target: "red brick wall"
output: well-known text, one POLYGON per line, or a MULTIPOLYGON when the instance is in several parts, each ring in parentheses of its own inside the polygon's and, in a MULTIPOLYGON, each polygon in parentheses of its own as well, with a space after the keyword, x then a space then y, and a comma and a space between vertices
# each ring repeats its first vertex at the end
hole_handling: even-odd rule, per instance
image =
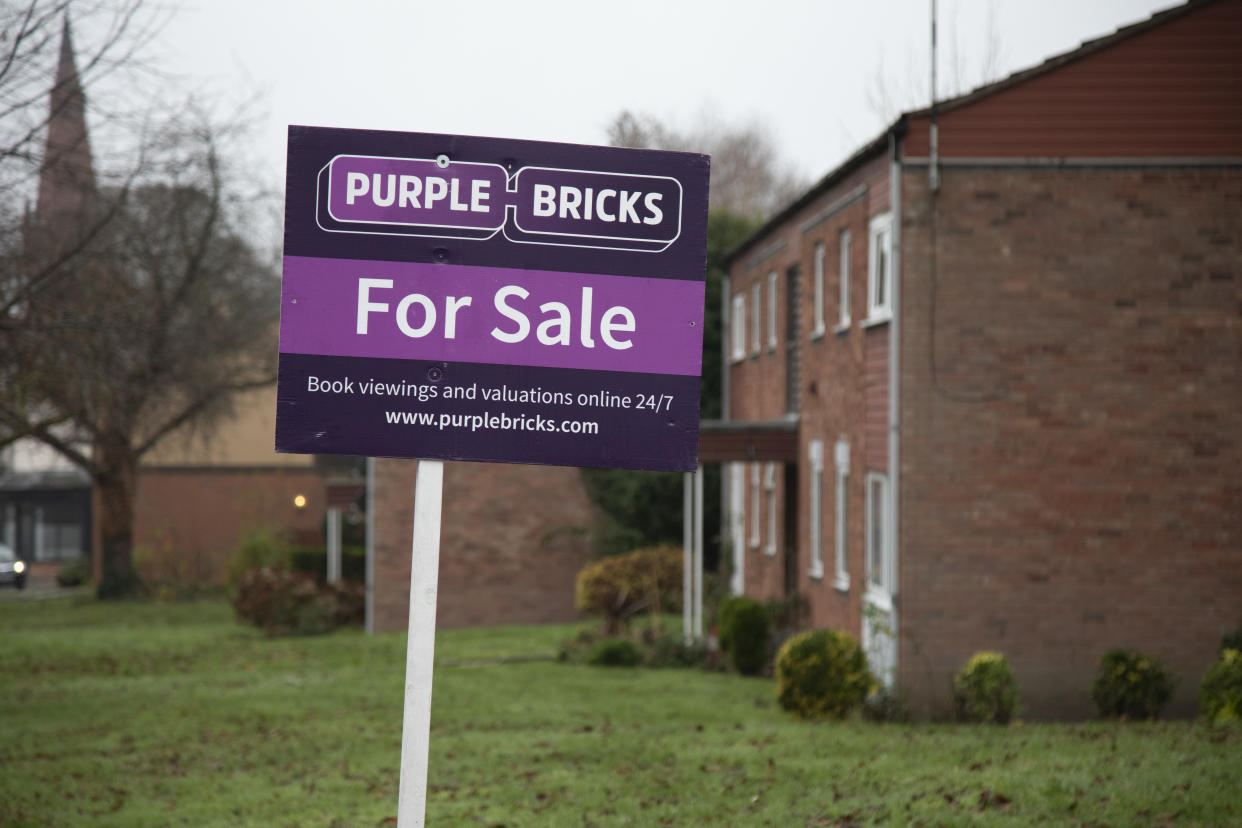
POLYGON ((1169 663, 1179 677, 1173 714, 1188 714, 1223 630, 1242 621, 1242 252, 1242 169, 961 169, 943 169, 933 228, 924 169, 910 169, 903 176, 901 419, 900 679, 921 712, 945 712, 951 675, 975 649, 998 649, 1011 657, 1030 716, 1087 716, 1093 711, 1086 693, 1100 654, 1112 647, 1136 647, 1169 663))
MULTIPOLYGON (((795 536, 784 538, 784 468, 777 467, 778 551, 772 558, 748 547, 746 566, 747 593, 759 599, 784 595, 785 554, 796 555, 797 590, 810 602, 810 626, 846 629, 856 636, 861 635, 861 598, 864 581, 864 480, 869 458, 876 459, 882 472, 887 458, 887 327, 864 328, 867 312, 868 222, 889 209, 888 158, 882 155, 860 168, 753 247, 731 270, 733 294, 745 290, 749 310, 751 283, 777 270, 780 307, 777 350, 748 358, 731 368, 731 418, 735 420, 778 420, 784 413, 785 361, 785 270, 794 263, 800 265, 802 302, 800 306, 801 368, 800 440, 797 473, 798 520, 795 536), (839 438, 849 441, 851 465, 847 494, 847 552, 850 583, 847 589, 835 588, 835 484, 834 445, 839 438), (824 461, 821 518, 823 578, 811 578, 811 469, 808 446, 813 439, 822 440, 824 461), (840 318, 839 246, 841 229, 850 229, 850 327, 834 332, 840 318), (814 336, 815 244, 825 247, 824 335, 814 336), (880 413, 880 431, 865 429, 867 410, 880 413), (762 258, 780 240, 785 246, 767 259, 762 258), (878 378, 884 381, 880 387, 869 387, 878 378)), ((761 516, 761 535, 766 536, 766 508, 761 516)))
POLYGON ((136 497, 134 535, 136 561, 144 577, 154 581, 177 581, 185 583, 221 583, 226 576, 227 562, 242 536, 256 528, 286 530, 295 536, 321 538, 321 522, 325 507, 323 480, 311 467, 266 468, 149 468, 140 470, 136 497), (305 508, 298 510, 292 502, 298 493, 308 498, 305 508))
MULTIPOLYGON (((454 627, 563 622, 578 617, 574 608, 574 585, 577 573, 588 560, 597 516, 586 494, 576 468, 452 462, 445 465, 437 618, 437 626, 454 627)), ((404 630, 408 627, 408 600, 416 461, 383 459, 375 461, 375 562, 374 625, 376 632, 404 630)))
MULTIPOLYGON (((960 107, 944 106, 938 115, 940 157, 993 158, 1002 157, 1140 157, 1163 158, 1237 156, 1242 128, 1242 95, 1238 95, 1237 80, 1242 69, 1242 3, 1225 0, 1189 10, 1174 8, 1162 23, 1086 55, 1081 55, 1050 72, 1037 73, 998 94, 988 95, 960 107)), ((911 118, 904 148, 908 156, 927 157, 929 150, 929 118, 925 115, 911 118)))

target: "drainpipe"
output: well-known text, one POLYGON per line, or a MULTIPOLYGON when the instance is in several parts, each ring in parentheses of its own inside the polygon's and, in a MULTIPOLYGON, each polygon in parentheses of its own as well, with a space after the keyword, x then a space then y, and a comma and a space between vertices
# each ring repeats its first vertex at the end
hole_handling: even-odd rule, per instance
POLYGON ((936 0, 931 0, 930 84, 931 92, 929 139, 929 188, 933 193, 939 190, 937 109, 936 107, 937 93, 936 75, 937 65, 937 49, 936 0))
POLYGON ((901 180, 902 166, 900 161, 897 128, 890 132, 890 209, 893 216, 892 229, 892 255, 891 320, 889 324, 889 419, 888 443, 890 498, 887 533, 891 546, 891 589, 894 599, 891 618, 895 661, 894 681, 900 669, 898 602, 895 597, 901 592, 898 575, 900 559, 899 524, 900 482, 900 360, 901 308, 900 304, 902 219, 901 214, 901 180))
MULTIPOLYGON (((721 422, 728 422, 731 417, 731 386, 730 382, 731 366, 730 344, 731 340, 731 278, 727 271, 722 275, 721 290, 721 318, 722 322, 721 353, 721 369, 722 373, 721 390, 721 422)), ((720 524, 719 529, 721 541, 717 564, 719 570, 720 562, 728 548, 731 562, 733 553, 731 548, 732 540, 730 507, 731 501, 731 476, 728 463, 721 463, 720 470, 721 483, 720 492, 720 524)))

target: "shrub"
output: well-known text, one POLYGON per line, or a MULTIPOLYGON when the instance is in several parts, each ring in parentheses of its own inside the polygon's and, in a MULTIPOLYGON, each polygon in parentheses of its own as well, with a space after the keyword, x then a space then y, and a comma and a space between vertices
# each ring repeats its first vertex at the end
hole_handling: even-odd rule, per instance
POLYGON ((764 608, 767 614, 770 627, 774 630, 794 631, 801 627, 809 611, 809 603, 801 593, 795 592, 782 597, 769 599, 764 602, 764 608))
POLYGON ((602 642, 593 649, 588 659, 588 663, 595 666, 625 666, 630 667, 638 665, 641 660, 641 654, 636 644, 628 639, 610 639, 602 642))
POLYGON ((231 556, 228 565, 228 582, 230 586, 236 586, 253 570, 261 568, 288 569, 293 547, 283 535, 269 528, 261 527, 249 531, 244 535, 231 556))
POLYGON ((1090 694, 1101 716, 1135 719, 1155 718, 1171 697, 1173 690, 1173 678, 1167 667, 1157 660, 1136 651, 1117 649, 1104 653, 1100 660, 1097 675, 1090 689, 1090 694))
POLYGON ((955 712, 959 720, 1000 724, 1008 722, 1016 712, 1018 701, 1018 686, 1010 664, 1004 655, 996 652, 981 651, 975 653, 954 677, 952 687, 955 712))
POLYGON ((90 559, 80 558, 65 564, 58 569, 55 577, 58 584, 62 587, 77 587, 89 582, 92 573, 90 559))
POLYGON ((1242 651, 1242 622, 1238 626, 1222 635, 1220 647, 1221 654, 1226 650, 1242 651))
POLYGON ((756 675, 763 671, 767 661, 768 634, 769 630, 768 617, 763 605, 745 596, 733 596, 722 602, 720 612, 720 646, 729 654, 731 663, 737 671, 745 675, 756 675))
POLYGON ((260 628, 270 635, 308 635, 326 633, 335 628, 340 610, 337 599, 332 592, 320 589, 313 579, 273 567, 261 567, 251 571, 241 578, 233 605, 240 618, 260 628))
POLYGON ((863 702, 875 683, 868 669, 862 649, 853 637, 842 631, 828 629, 802 633, 791 638, 782 646, 775 663, 779 705, 802 719, 842 718, 863 702))
POLYGON ((656 638, 649 646, 644 659, 645 666, 654 668, 677 667, 698 667, 706 664, 707 652, 705 643, 701 642, 686 643, 681 634, 671 634, 656 638))
POLYGON ((603 617, 607 634, 615 634, 625 627, 633 615, 645 611, 657 614, 663 611, 677 611, 680 607, 682 579, 682 550, 671 546, 657 546, 597 560, 583 568, 578 575, 576 585, 576 605, 579 610, 603 617))
POLYGON ((334 625, 338 627, 347 626, 361 626, 365 625, 366 591, 365 584, 357 581, 343 580, 320 587, 329 594, 335 603, 334 625))
POLYGON ((905 695, 900 689, 881 686, 867 696, 863 705, 863 716, 869 721, 880 723, 905 723, 911 721, 911 715, 909 705, 905 695))
POLYGON ((1201 716, 1214 724, 1221 724, 1239 721, 1242 717, 1242 651, 1228 647, 1221 654, 1219 659, 1209 670, 1201 683, 1199 707, 1201 716))
MULTIPOLYGON (((289 566, 293 571, 309 575, 321 583, 326 582, 327 566, 327 551, 326 547, 304 546, 297 546, 290 549, 289 558, 289 566)), ((341 550, 341 575, 343 580, 365 583, 366 571, 366 553, 365 546, 343 546, 341 550)))

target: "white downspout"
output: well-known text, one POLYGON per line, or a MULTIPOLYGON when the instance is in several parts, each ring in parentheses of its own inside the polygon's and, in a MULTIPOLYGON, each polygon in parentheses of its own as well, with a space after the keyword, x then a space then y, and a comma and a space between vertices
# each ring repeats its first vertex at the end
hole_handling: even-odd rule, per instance
MULTIPOLYGON (((891 592, 895 599, 900 590, 898 574, 900 557, 899 528, 900 478, 900 353, 901 314, 900 309, 902 216, 901 211, 901 163, 899 159, 897 134, 894 130, 890 135, 890 209, 893 216, 892 229, 892 255, 891 320, 889 324, 889 418, 888 444, 890 504, 887 536, 890 542, 891 592)), ((892 642, 895 680, 899 669, 898 602, 894 599, 891 614, 892 642)))

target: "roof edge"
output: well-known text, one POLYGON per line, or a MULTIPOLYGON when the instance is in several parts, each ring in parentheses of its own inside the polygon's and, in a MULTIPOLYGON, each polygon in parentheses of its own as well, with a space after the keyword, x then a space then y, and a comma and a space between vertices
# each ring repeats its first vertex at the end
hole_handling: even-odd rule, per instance
POLYGON ((905 132, 907 115, 903 114, 876 137, 862 147, 765 222, 725 256, 725 269, 732 268, 735 262, 756 246, 773 229, 804 208, 824 193, 830 190, 847 176, 865 163, 888 149, 891 137, 901 138, 905 132))
MULTIPOLYGON (((1151 13, 1148 18, 1117 28, 1114 32, 1081 43, 1073 49, 1047 58, 1037 65, 1023 69, 954 97, 936 101, 935 108, 938 114, 970 104, 1052 71, 1075 61, 1089 56, 1120 42, 1155 28, 1192 11, 1216 3, 1220 0, 1188 0, 1182 4, 1151 13)), ((905 117, 910 119, 930 116, 933 109, 929 106, 906 112, 905 117)))
MULTIPOLYGON (((1049 57, 1038 65, 1015 72, 997 81, 981 86, 962 95, 936 102, 935 107, 938 113, 964 106, 1017 85, 1027 80, 1049 72, 1071 62, 1090 55, 1198 9, 1215 3, 1220 0, 1188 0, 1180 5, 1152 13, 1148 18, 1120 27, 1110 34, 1086 41, 1070 51, 1049 57)), ((930 116, 931 106, 902 113, 892 124, 769 219, 725 256, 725 267, 729 269, 756 246, 774 229, 838 183, 846 176, 887 148, 891 135, 901 140, 904 136, 909 119, 930 116)))

